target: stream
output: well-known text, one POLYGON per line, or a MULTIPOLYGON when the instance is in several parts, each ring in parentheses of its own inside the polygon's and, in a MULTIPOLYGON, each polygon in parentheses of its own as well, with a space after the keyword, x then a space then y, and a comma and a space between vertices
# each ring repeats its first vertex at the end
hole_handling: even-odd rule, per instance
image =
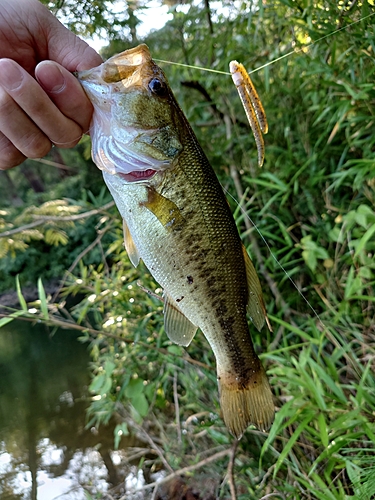
MULTIPOLYGON (((88 386, 90 382, 89 364, 90 360, 86 345, 82 345, 77 339, 78 333, 66 330, 58 330, 53 334, 43 326, 14 320, 0 330, 0 500, 54 500, 85 500, 85 490, 92 494, 103 493, 114 486, 123 484, 129 480, 129 469, 125 472, 121 465, 122 450, 113 451, 114 431, 115 424, 104 427, 87 429, 88 386)), ((136 440, 130 436, 122 445, 137 446, 136 440)))

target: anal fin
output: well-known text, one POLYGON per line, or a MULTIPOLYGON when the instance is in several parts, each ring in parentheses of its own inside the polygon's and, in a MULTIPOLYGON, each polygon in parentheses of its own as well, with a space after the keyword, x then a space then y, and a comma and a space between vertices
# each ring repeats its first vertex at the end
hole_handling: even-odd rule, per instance
MULTIPOLYGON (((182 346, 188 346, 191 342, 197 330, 197 326, 193 325, 180 310, 177 305, 175 300, 173 299, 164 291, 164 328, 170 340, 175 343, 182 346)), ((183 296, 182 298, 179 300, 183 300, 183 296)))
POLYGON ((266 322, 269 329, 272 331, 272 329, 268 319, 265 306, 260 282, 257 273, 244 245, 242 245, 243 252, 246 271, 248 290, 248 297, 247 312, 256 328, 260 331, 266 322))
POLYGON ((123 228, 124 240, 125 248, 129 257, 130 260, 134 267, 138 266, 140 260, 140 256, 129 230, 126 222, 124 218, 123 221, 123 228))

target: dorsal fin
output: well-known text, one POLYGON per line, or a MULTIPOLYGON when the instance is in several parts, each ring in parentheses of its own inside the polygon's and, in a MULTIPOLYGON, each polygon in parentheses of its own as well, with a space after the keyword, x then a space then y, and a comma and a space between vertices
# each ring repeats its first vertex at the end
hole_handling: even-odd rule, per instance
POLYGON ((140 256, 134 242, 127 225, 125 219, 123 219, 123 228, 124 240, 125 248, 128 254, 130 260, 132 264, 136 267, 138 266, 140 260, 140 256))
MULTIPOLYGON (((192 324, 180 310, 177 305, 175 300, 170 297, 167 292, 164 291, 164 328, 170 340, 175 343, 186 347, 190 344, 196 332, 197 328, 196 326, 192 324)), ((183 296, 178 300, 183 300, 183 296)))
POLYGON ((272 329, 268 319, 265 306, 260 282, 257 273, 244 245, 242 245, 243 252, 246 271, 248 290, 248 295, 247 312, 256 328, 260 331, 266 321, 266 323, 271 332, 272 329))

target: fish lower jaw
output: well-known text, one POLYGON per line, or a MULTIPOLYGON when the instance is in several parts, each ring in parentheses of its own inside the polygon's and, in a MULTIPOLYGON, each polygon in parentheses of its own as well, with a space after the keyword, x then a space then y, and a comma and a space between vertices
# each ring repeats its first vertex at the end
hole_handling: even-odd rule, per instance
POLYGON ((117 175, 122 178, 127 182, 139 182, 151 179, 157 172, 156 170, 150 169, 145 169, 147 170, 139 171, 134 171, 127 173, 125 173, 117 172, 117 175))

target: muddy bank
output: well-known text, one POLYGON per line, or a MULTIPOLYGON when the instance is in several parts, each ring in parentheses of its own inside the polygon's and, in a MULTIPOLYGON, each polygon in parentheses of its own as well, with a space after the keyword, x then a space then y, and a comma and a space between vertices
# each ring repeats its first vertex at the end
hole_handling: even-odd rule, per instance
MULTIPOLYGON (((20 308, 20 304, 16 290, 13 289, 0 293, 0 310, 7 308, 13 308, 17 309, 20 308)), ((32 302, 38 299, 38 291, 36 285, 29 285, 22 288, 22 293, 24 298, 27 303, 32 302)), ((44 284, 45 291, 47 295, 54 295, 58 289, 61 281, 55 280, 44 284)))

